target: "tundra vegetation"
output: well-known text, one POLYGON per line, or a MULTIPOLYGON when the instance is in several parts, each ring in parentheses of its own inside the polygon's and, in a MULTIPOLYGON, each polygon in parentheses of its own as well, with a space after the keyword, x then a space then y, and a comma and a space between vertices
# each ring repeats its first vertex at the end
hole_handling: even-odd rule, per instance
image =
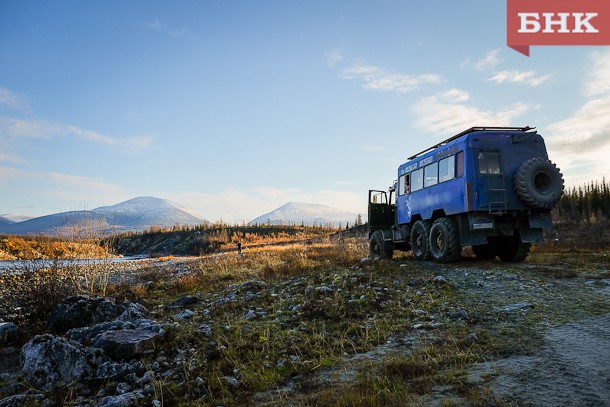
MULTIPOLYGON (((150 313, 150 318, 164 324, 165 333, 152 350, 139 357, 146 372, 130 382, 133 390, 141 384, 143 397, 131 405, 241 405, 412 406, 435 405, 511 406, 516 401, 494 389, 494 372, 473 379, 472 366, 516 355, 535 355, 544 344, 544 330, 571 322, 610 313, 609 294, 593 288, 609 283, 608 257, 610 253, 609 211, 583 209, 581 218, 574 218, 572 194, 568 194, 555 213, 556 224, 544 244, 536 245, 527 261, 518 265, 478 259, 465 248, 460 262, 448 265, 415 261, 410 254, 401 254, 393 260, 362 261, 368 254, 368 244, 360 230, 338 233, 324 228, 263 226, 247 231, 242 226, 149 232, 118 237, 110 247, 155 250, 165 247, 162 258, 144 260, 114 272, 110 263, 103 263, 97 272, 106 273, 99 279, 88 278, 82 267, 52 265, 22 277, 13 273, 0 275, 0 321, 13 321, 21 327, 17 345, 23 345, 36 335, 46 332, 45 322, 53 306, 74 294, 111 297, 117 302, 141 303, 150 313), (214 253, 177 259, 168 242, 219 242, 214 253), (235 242, 244 242, 244 254, 236 255, 235 242), (188 305, 174 306, 187 297, 188 305)), ((120 396, 125 379, 116 377, 82 384, 65 385, 43 396, 58 405, 96 405, 100 397, 120 396)), ((0 384, 0 398, 12 396, 15 389, 27 390, 29 385, 17 373, 11 386, 0 384)), ((591 191, 583 193, 590 203, 591 191)))

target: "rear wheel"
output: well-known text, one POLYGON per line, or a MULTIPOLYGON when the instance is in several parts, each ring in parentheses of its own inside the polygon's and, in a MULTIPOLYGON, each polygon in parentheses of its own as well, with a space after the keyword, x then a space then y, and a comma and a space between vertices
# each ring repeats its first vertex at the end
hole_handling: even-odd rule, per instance
POLYGON ((372 235, 370 241, 370 257, 374 259, 391 259, 393 255, 393 250, 389 249, 385 243, 383 237, 383 233, 380 231, 375 231, 372 235))
POLYGON ((528 255, 530 250, 531 244, 522 242, 519 236, 515 235, 516 236, 507 237, 498 242, 497 249, 497 253, 499 258, 504 262, 520 262, 525 260, 528 255))
POLYGON ((411 249, 416 259, 421 260, 426 260, 430 258, 430 255, 428 239, 430 234, 431 224, 430 226, 430 221, 424 220, 419 220, 414 223, 411 232, 410 236, 411 244, 411 249))
POLYGON ((443 263, 453 262, 459 259, 461 252, 461 248, 457 225, 453 219, 445 217, 439 219, 434 222, 430 230, 429 239, 429 249, 431 256, 435 261, 443 263))

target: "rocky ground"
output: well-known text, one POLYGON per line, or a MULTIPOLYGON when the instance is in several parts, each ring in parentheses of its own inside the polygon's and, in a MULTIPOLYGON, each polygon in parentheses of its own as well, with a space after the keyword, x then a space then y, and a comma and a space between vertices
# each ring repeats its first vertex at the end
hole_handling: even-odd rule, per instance
POLYGON ((477 260, 467 255, 457 263, 446 265, 417 261, 407 256, 388 261, 361 260, 361 256, 339 256, 334 252, 305 246, 272 256, 263 253, 229 254, 230 263, 218 258, 138 262, 114 272, 112 287, 105 298, 73 297, 57 305, 41 327, 6 319, 0 324, 0 406, 43 405, 115 406, 160 405, 255 405, 278 406, 304 405, 523 406, 610 406, 610 258, 608 253, 534 253, 526 262, 515 264, 477 260))

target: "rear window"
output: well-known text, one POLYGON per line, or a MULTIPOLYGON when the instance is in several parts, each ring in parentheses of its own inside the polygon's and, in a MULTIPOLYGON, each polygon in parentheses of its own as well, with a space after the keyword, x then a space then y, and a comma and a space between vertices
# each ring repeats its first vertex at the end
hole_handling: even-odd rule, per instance
POLYGON ((479 151, 477 155, 477 160, 480 174, 500 174, 503 172, 501 170, 500 155, 498 151, 479 151))

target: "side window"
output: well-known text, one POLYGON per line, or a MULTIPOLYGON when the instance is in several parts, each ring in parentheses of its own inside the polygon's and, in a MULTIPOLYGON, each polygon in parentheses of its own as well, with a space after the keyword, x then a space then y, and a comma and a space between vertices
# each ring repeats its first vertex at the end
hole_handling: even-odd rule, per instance
POLYGON ((411 174, 411 192, 419 190, 423 188, 423 169, 418 169, 420 170, 413 171, 411 174))
POLYGON ((456 154, 455 159, 455 176, 456 178, 463 177, 464 175, 464 153, 465 152, 461 151, 456 154))
POLYGON ((438 166, 438 179, 439 183, 444 182, 450 180, 454 178, 455 168, 455 156, 449 156, 439 161, 438 166))
POLYGON ((479 168, 479 174, 501 174, 500 155, 498 151, 479 151, 477 155, 477 159, 479 168))
POLYGON ((432 163, 424 168, 424 187, 428 187, 434 185, 438 183, 438 163, 432 163))
POLYGON ((406 174, 402 176, 401 176, 399 180, 398 190, 399 190, 398 194, 401 195, 410 193, 410 174, 406 174))

